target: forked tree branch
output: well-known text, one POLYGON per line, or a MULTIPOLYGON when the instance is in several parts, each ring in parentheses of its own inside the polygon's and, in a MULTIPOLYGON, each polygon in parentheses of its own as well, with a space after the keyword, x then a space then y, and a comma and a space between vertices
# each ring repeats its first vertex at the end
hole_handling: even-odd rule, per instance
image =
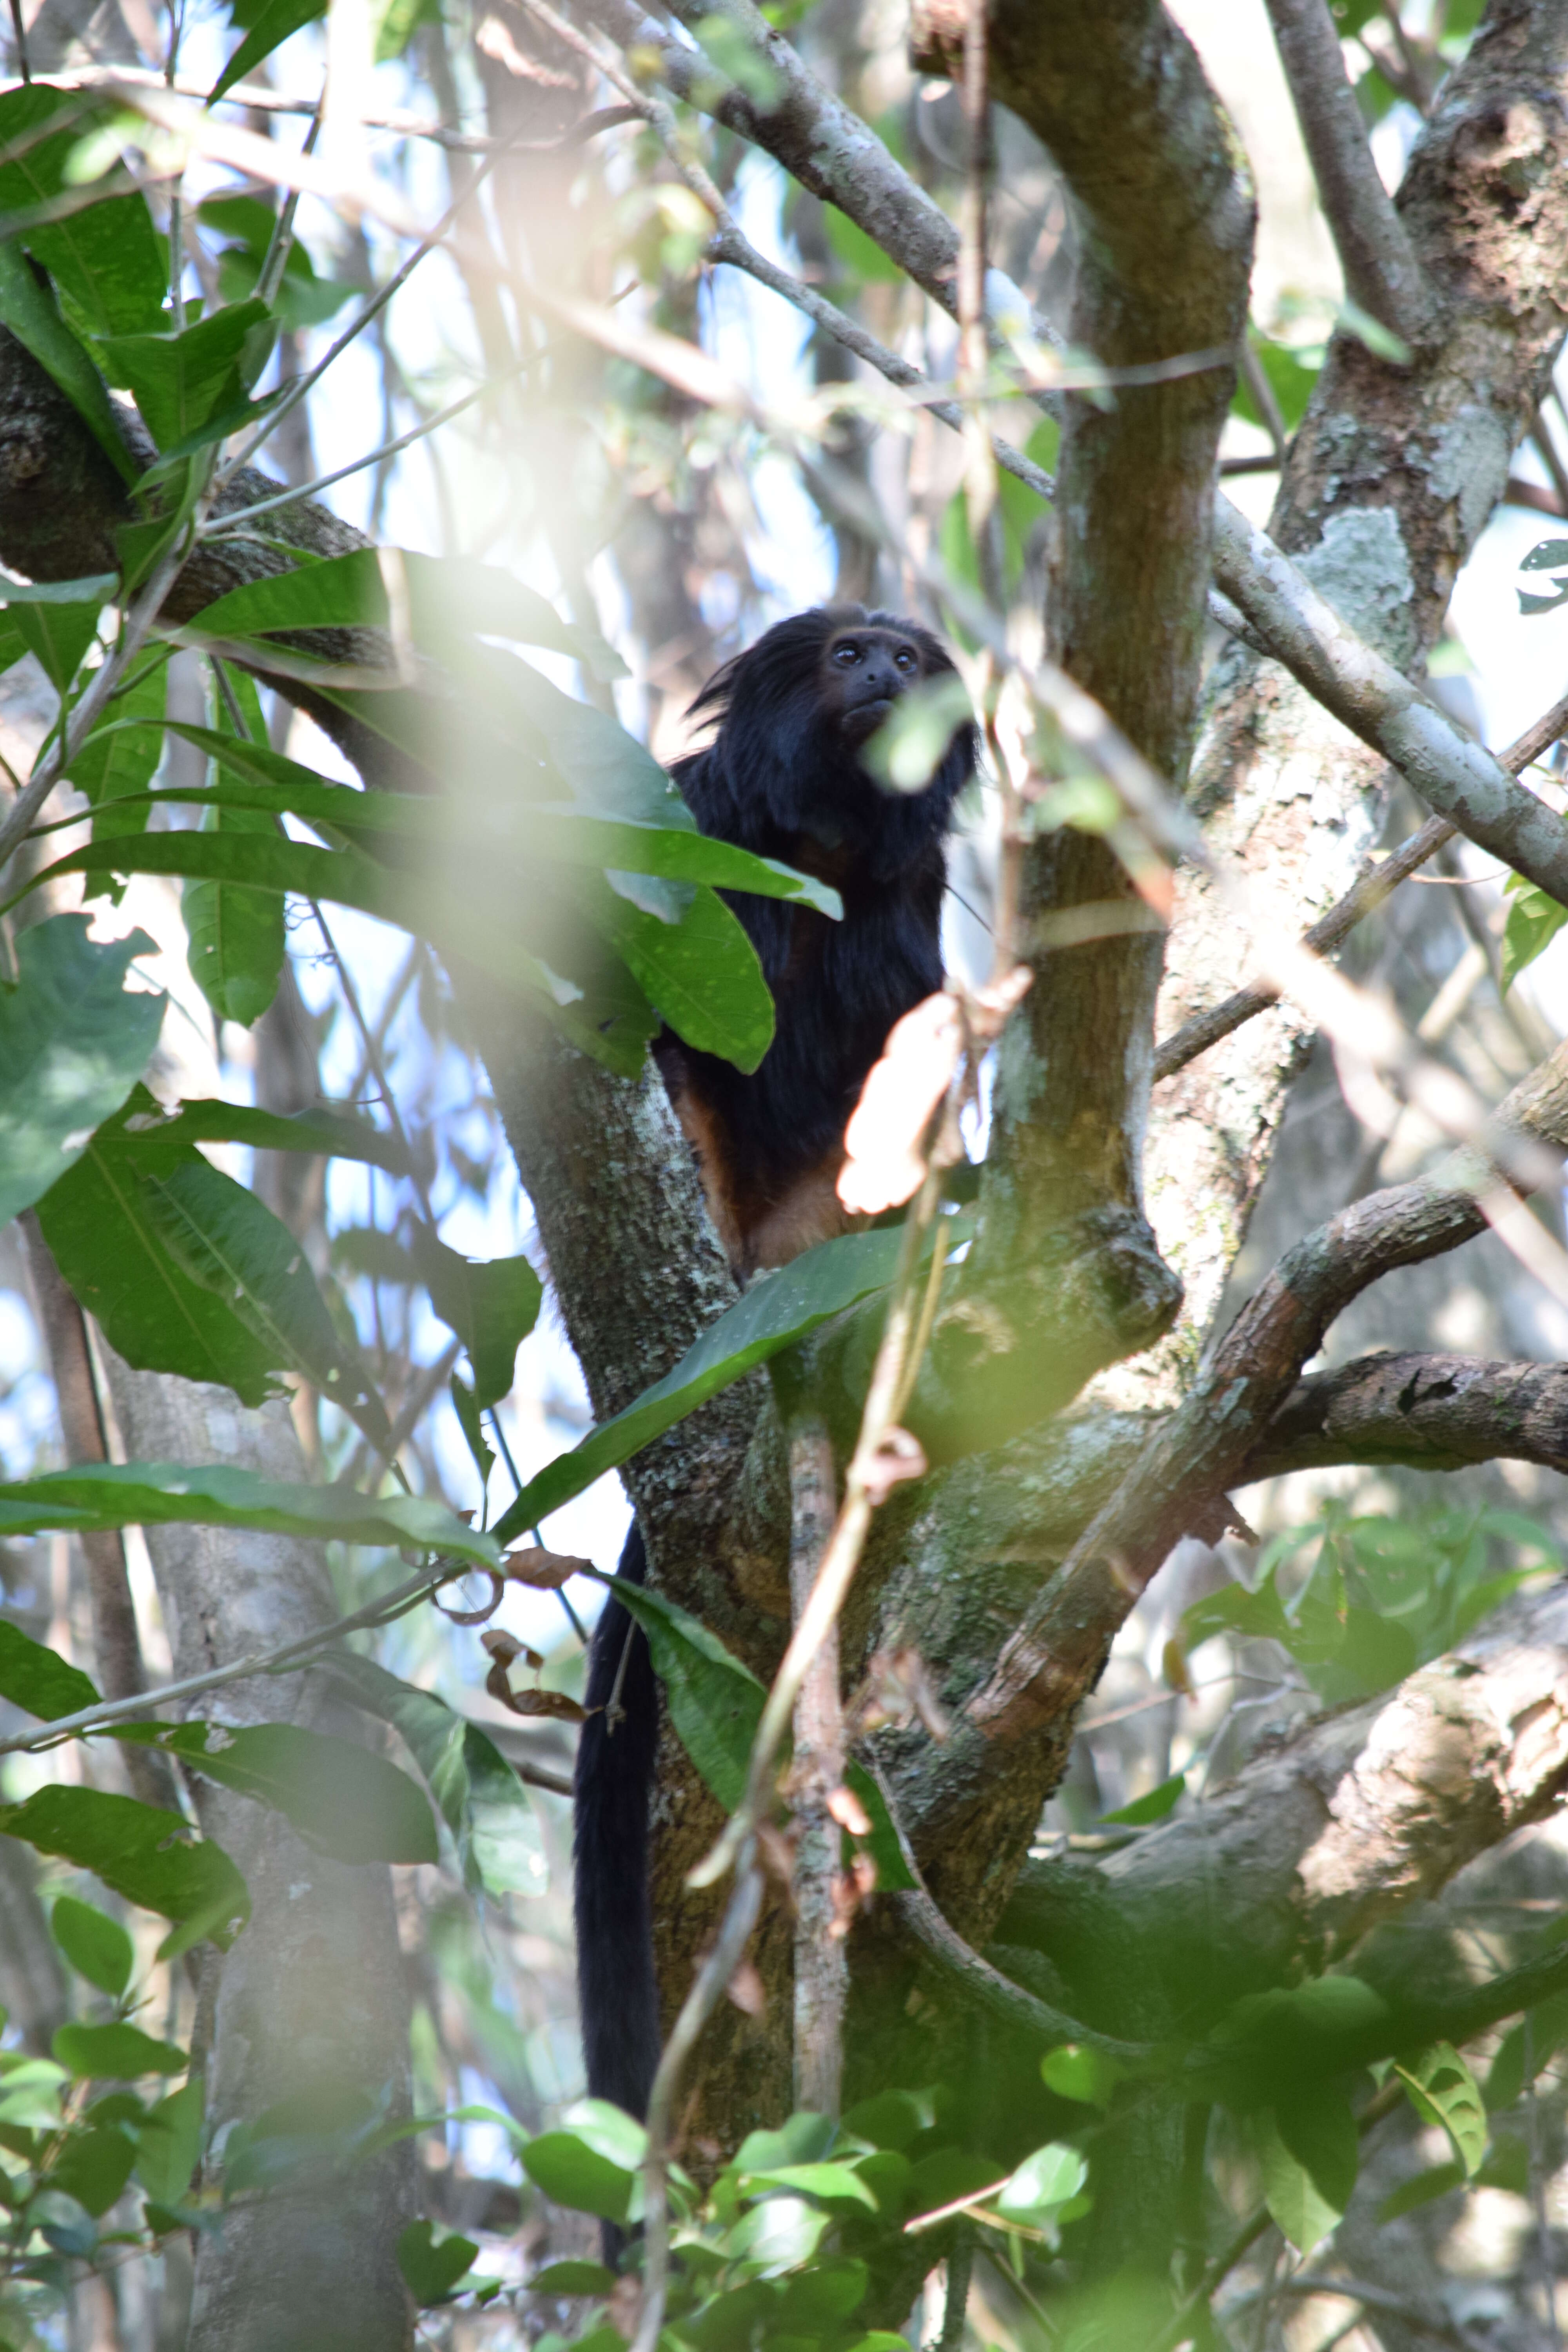
POLYGON ((1418 339, 1426 312, 1426 293, 1407 236, 1373 163, 1358 103, 1345 70, 1340 39, 1325 0, 1267 0, 1275 37, 1350 299, 1388 330, 1411 344, 1418 339))

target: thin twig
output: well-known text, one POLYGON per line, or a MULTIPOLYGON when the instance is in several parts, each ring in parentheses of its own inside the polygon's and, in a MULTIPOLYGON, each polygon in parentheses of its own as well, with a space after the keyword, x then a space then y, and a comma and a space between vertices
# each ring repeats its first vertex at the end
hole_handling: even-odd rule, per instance
MULTIPOLYGON (((1386 900, 1393 891, 1458 835, 1458 828, 1446 819, 1433 817, 1394 853, 1365 869, 1343 898, 1302 935, 1301 946, 1317 956, 1329 956, 1342 945, 1352 929, 1386 900)), ((1280 989, 1260 982, 1247 986, 1208 1011, 1193 1016, 1156 1047, 1153 1082, 1168 1078, 1224 1037, 1279 1000, 1280 989)), ((1540 759, 1568 726, 1568 697, 1564 697, 1498 757, 1500 765, 1516 775, 1540 759)))

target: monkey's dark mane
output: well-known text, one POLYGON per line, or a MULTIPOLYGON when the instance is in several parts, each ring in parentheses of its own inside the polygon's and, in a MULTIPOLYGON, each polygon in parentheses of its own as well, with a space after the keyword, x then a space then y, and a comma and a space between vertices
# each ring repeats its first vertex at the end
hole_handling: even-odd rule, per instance
POLYGON ((681 1049, 694 1080, 724 1118, 739 1180, 785 1187, 834 1145, 894 1021, 941 985, 940 913, 945 885, 944 841, 957 797, 973 772, 976 746, 973 725, 960 725, 928 786, 910 794, 879 786, 823 705, 822 655, 834 638, 849 629, 889 630, 918 648, 925 679, 956 675, 942 643, 920 624, 885 611, 839 604, 789 617, 715 674, 691 705, 690 715, 718 722, 711 742, 675 762, 670 772, 702 831, 815 872, 839 889, 847 914, 842 925, 783 901, 724 893, 752 942, 779 1009, 776 1040, 755 1075, 681 1049))

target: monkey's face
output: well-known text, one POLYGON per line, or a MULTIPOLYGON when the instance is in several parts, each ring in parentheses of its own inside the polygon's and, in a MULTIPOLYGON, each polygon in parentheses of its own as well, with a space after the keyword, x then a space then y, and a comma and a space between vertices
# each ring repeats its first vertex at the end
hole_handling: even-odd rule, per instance
POLYGON ((819 683, 823 710, 848 743, 858 751, 887 719, 896 700, 926 674, 921 647, 910 637, 885 627, 865 626, 838 630, 824 649, 819 683))

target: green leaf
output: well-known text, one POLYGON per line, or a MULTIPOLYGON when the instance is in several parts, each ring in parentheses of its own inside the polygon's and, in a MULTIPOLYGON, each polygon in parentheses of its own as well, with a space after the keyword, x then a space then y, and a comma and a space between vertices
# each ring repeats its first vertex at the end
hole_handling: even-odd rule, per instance
POLYGON ((94 831, 98 838, 144 829, 149 811, 144 800, 128 810, 112 804, 144 793, 160 759, 167 695, 168 664, 164 650, 158 646, 133 664, 124 683, 110 698, 102 720, 93 729, 70 761, 68 775, 95 810, 94 831), (129 718, 141 723, 130 730, 114 723, 129 718))
POLYGON ((1556 571, 1568 566, 1568 539, 1550 539, 1539 542, 1522 561, 1519 568, 1527 572, 1556 571))
POLYGON ((273 1391, 271 1352, 230 1305, 195 1281, 171 1255, 163 1236, 174 1213, 158 1202, 156 1186, 197 1169, 214 1173, 193 1145, 166 1135, 153 1097, 138 1085, 122 1110, 100 1124, 82 1156, 37 1203, 39 1222, 60 1272, 82 1305, 95 1315, 116 1351, 139 1367, 229 1386, 247 1404, 258 1404, 273 1391))
POLYGON ((113 335, 100 340, 105 371, 111 382, 128 387, 160 451, 167 451, 198 431, 227 405, 241 401, 265 361, 277 329, 265 304, 255 300, 220 310, 177 333, 113 335))
POLYGON ((94 1874, 122 1898, 171 1919, 175 1930, 159 1948, 159 1958, 175 1957, 205 1937, 226 1949, 250 1913, 246 1885, 227 1854, 212 1841, 194 1839, 182 1816, 108 1792, 54 1784, 37 1790, 22 1804, 0 1809, 0 1834, 10 1835, 94 1874))
MULTIPOLYGON (((163 1118, 154 1114, 140 1114, 163 1141, 185 1146, 212 1141, 238 1143, 254 1149, 309 1152, 367 1162, 395 1175, 408 1174, 410 1162, 406 1148, 398 1135, 376 1129, 353 1113, 318 1108, 288 1116, 215 1098, 182 1100, 176 1111, 163 1118)), ((137 1117, 129 1125, 140 1132, 137 1117)))
POLYGON ((52 1907, 50 1922, 53 1937, 73 1969, 100 1990, 117 2000, 129 1983, 135 1955, 131 1938, 121 1926, 95 1906, 68 1896, 59 1896, 52 1907))
POLYGON ((525 1255, 489 1261, 471 1261, 447 1247, 426 1227, 416 1225, 413 1255, 437 1313, 463 1341, 474 1373, 476 1404, 482 1411, 504 1397, 512 1386, 517 1349, 534 1327, 542 1296, 541 1280, 525 1255))
MULTIPOLYGON (((143 194, 133 193, 103 196, 57 220, 35 223, 19 239, 61 289, 85 328, 97 335, 131 331, 157 322, 168 290, 165 253, 143 194)), ((9 90, 0 97, 0 148, 8 151, 0 168, 0 216, 16 214, 48 202, 74 184, 71 165, 81 139, 81 94, 37 84, 9 90), (58 114, 60 127, 50 135, 37 135, 58 114)))
POLYGON ((11 331, 76 408, 125 484, 135 483, 142 469, 126 446, 112 403, 96 366, 65 324, 48 293, 37 283, 17 243, 0 239, 0 323, 11 331))
POLYGON ((1425 2170, 1404 2181, 1382 2201, 1377 2210, 1377 2219, 1380 2224, 1387 2223, 1443 2196, 1464 2184, 1466 2178, 1465 2167, 1451 2161, 1425 2170))
POLYGON ((89 1677, 50 1649, 33 1641, 8 1620, 0 1620, 0 1696, 42 1720, 57 1719, 99 1703, 100 1694, 89 1677))
POLYGON ((1101 1816, 1103 1822, 1128 1825, 1142 1825, 1166 1819, 1174 1809, 1184 1790, 1185 1783, 1184 1772, 1177 1772, 1139 1799, 1101 1816))
POLYGON ((765 1696, 763 1685, 703 1624, 661 1594, 616 1580, 610 1588, 644 1629, 675 1728, 704 1782, 727 1812, 734 1811, 744 1791, 749 1757, 765 1696))
POLYGON ((1359 2141, 1354 2116, 1345 2094, 1331 2084, 1297 2087, 1288 2103, 1275 2108, 1275 2124, 1279 2137, 1294 2159, 1307 2169, 1319 2194, 1339 2213, 1344 2212, 1353 2190, 1359 2168, 1359 2141))
MULTIPOLYGON (((182 908, 188 938, 187 967, 216 1017, 249 1027, 270 1007, 277 992, 286 951, 285 908, 281 895, 211 879, 190 877, 183 885, 182 908)), ((278 835, 277 818, 222 806, 205 813, 205 830, 246 838, 278 835)))
POLYGON ((925 790, 946 755, 958 728, 973 725, 973 710, 968 693, 957 676, 922 681, 897 699, 889 714, 866 744, 861 759, 868 772, 895 792, 910 793, 925 790))
POLYGON ((502 568, 466 557, 442 557, 400 551, 408 588, 411 624, 416 643, 439 653, 457 631, 503 639, 560 652, 576 660, 596 679, 606 684, 627 675, 626 665, 604 638, 590 629, 563 621, 546 599, 502 568))
POLYGON ((1423 2121, 1443 2128, 1468 2178, 1475 2176, 1485 2158, 1489 2133, 1481 2091, 1463 2057, 1448 2042, 1437 2042, 1410 2067, 1396 2066, 1394 2071, 1404 2084, 1410 2103, 1423 2121))
POLYGON ((548 1872, 537 1816, 516 1773, 487 1735, 432 1693, 419 1690, 360 1655, 341 1655, 331 1660, 331 1670, 359 1705, 395 1727, 416 1760, 455 1841, 467 1888, 471 1893, 542 1895, 548 1888, 548 1872))
POLYGON ((376 550, 360 549, 342 556, 300 564, 294 570, 256 579, 228 592, 195 614, 186 625, 195 632, 232 640, 273 632, 356 626, 384 629, 389 624, 389 605, 376 550))
POLYGON ((200 2153, 205 2105, 205 2084, 197 2075, 153 2107, 140 2125, 134 2170, 146 2193, 164 2208, 176 2205, 188 2188, 200 2153))
POLYGON ((1568 920, 1568 908, 1518 874, 1510 874, 1504 886, 1504 895, 1510 901, 1502 940, 1501 987, 1505 995, 1522 971, 1538 958, 1568 920))
POLYGON ((480 1482, 481 1491, 488 1489, 488 1481, 496 1457, 493 1449, 485 1442, 480 1410, 473 1391, 455 1370, 448 1384, 449 1396, 480 1482))
POLYGON ((435 2224, 421 2219, 402 2231, 396 2242, 396 2257, 403 2278, 416 2304, 425 2308, 449 2301, 453 2291, 470 2268, 479 2252, 478 2243, 458 2234, 437 2234, 435 2224))
POLYGON ((208 96, 209 106, 274 52, 293 32, 326 15, 326 0, 268 0, 246 37, 232 54, 208 96))
MULTIPOLYGON (((275 814, 286 809, 316 823, 361 835, 380 831, 412 835, 465 856, 494 857, 499 849, 526 866, 540 859, 591 868, 616 869, 795 900, 837 919, 843 909, 838 893, 815 877, 672 822, 668 814, 658 822, 607 814, 589 807, 525 803, 513 806, 432 800, 428 795, 363 791, 330 780, 264 745, 175 720, 167 729, 216 761, 226 780, 211 793, 223 806, 275 814)), ((150 796, 149 805, 196 800, 195 792, 166 788, 150 796)))
POLYGON ((1191 1604, 1183 1613, 1180 1624, 1183 1649, 1190 1655, 1205 1641, 1221 1633, 1233 1633, 1247 1638, 1267 1638, 1284 1643, 1292 1631, 1275 1587, 1273 1570, 1268 1570, 1254 1591, 1237 1581, 1191 1604))
POLYGON ((1285 2237, 1303 2255, 1309 2254, 1335 2229, 1343 2210, 1330 2201, 1319 2189, 1310 2169, 1289 2149, 1269 2110, 1254 2119, 1253 2135, 1261 2167, 1265 2199, 1270 2214, 1285 2237))
POLYGON ((129 1727, 116 1736, 172 1753, 208 1779, 281 1811, 306 1843, 334 1860, 355 1864, 375 1862, 403 1864, 437 1862, 438 1855, 434 1822, 426 1799, 408 1776, 381 1756, 352 1741, 290 1724, 268 1723, 235 1729, 195 1722, 167 1728, 151 1725, 129 1727))
POLYGON ((529 2279, 528 2287, 530 2294, 562 2297, 606 2295, 615 2286, 615 2274, 601 2263, 583 2260, 564 2259, 548 2265, 529 2279))
POLYGON ((222 1298, 256 1339, 269 1370, 291 1369, 305 1374, 331 1401, 357 1414, 376 1435, 387 1432, 384 1412, 355 1348, 334 1326, 303 1252, 292 1234, 258 1197, 196 1156, 164 1177, 145 1179, 144 1200, 150 1223, 175 1265, 198 1286, 222 1298))
POLYGON ((1068 2042, 1047 2052, 1041 2061, 1041 2075, 1047 2087, 1058 2095, 1081 2104, 1108 2106, 1121 2072, 1116 2062, 1089 2046, 1068 2042))
POLYGON ((245 1470, 218 1465, 195 1466, 138 1463, 86 1465, 0 1485, 0 1534, 19 1535, 58 1528, 86 1531, 125 1525, 190 1524, 238 1527, 313 1541, 335 1540, 438 1554, 489 1566, 496 1564, 500 1554, 493 1536, 470 1528, 438 1503, 401 1494, 375 1499, 343 1489, 271 1480, 245 1470))
POLYGON ((123 982, 132 959, 152 950, 153 942, 140 931, 111 943, 90 940, 87 915, 68 913, 51 917, 16 934, 18 981, 0 986, 0 1223, 38 1201, 79 1160, 95 1129, 122 1105, 157 1043, 166 1001, 162 994, 128 992, 123 982))
POLYGON ((68 872, 151 873, 207 878, 262 891, 289 893, 349 905, 432 940, 445 954, 480 967, 540 996, 554 1011, 583 992, 562 984, 516 938, 516 926, 491 920, 476 908, 473 898, 437 870, 419 874, 384 867, 355 851, 333 851, 280 837, 180 832, 86 844, 29 879, 19 896, 68 872))
POLYGON ((521 2150, 521 2167, 537 2187, 555 2203, 620 2223, 626 2220, 636 2180, 635 2170, 610 2160, 577 2132, 563 2130, 545 2133, 534 2138, 521 2150))
POLYGON ((154 2039, 128 2022, 118 2021, 103 2024, 66 2023, 55 2031, 51 2044, 54 2057, 77 2078, 133 2081, 152 2073, 171 2075, 184 2073, 189 2063, 188 2053, 176 2046, 154 2039))
POLYGON ((606 888, 587 896, 587 910, 627 965, 642 991, 678 1034, 696 1050, 715 1054, 747 1072, 756 1069, 773 1037, 774 1010, 754 947, 736 916, 710 888, 700 887, 683 918, 672 926, 606 888))
POLYGON ((705 1332, 668 1375, 647 1390, 620 1413, 594 1430, 575 1449, 552 1462, 525 1486, 494 1530, 503 1545, 586 1489, 605 1471, 616 1467, 733 1381, 892 1279, 901 1236, 891 1228, 841 1237, 819 1245, 778 1272, 753 1281, 742 1297, 705 1332))
POLYGON ((856 2207, 875 2212, 879 2200, 850 2163, 818 2162, 780 2167, 773 2169, 742 2175, 745 2192, 779 2189, 815 2198, 830 2205, 856 2207))
POLYGON ((127 2133, 116 2126, 73 2131, 47 2177, 47 2189, 68 2195, 96 2220, 105 2214, 123 2191, 136 2158, 136 2145, 127 2133))
POLYGON ((8 595, 6 612, 58 694, 64 697, 97 630, 102 600, 96 596, 81 601, 8 595))
MULTIPOLYGON (((1310 359, 1290 346, 1271 341, 1251 328, 1247 338, 1275 395, 1287 432, 1293 433, 1304 415, 1321 367, 1321 352, 1310 359)), ((1233 413, 1261 429, 1265 423, 1244 377, 1239 375, 1232 402, 1233 413)))
POLYGON ((1086 2181, 1088 2167, 1079 2150, 1060 2143, 1048 2143, 1026 2158, 1002 2187, 995 2200, 999 2212, 1036 2226, 1079 2195, 1086 2181))
POLYGON ((486 666, 485 674, 502 687, 530 731, 543 742, 558 772, 566 780, 574 799, 585 807, 637 822, 697 831, 696 824, 674 784, 648 751, 605 713, 564 695, 525 662, 497 654, 486 666))

